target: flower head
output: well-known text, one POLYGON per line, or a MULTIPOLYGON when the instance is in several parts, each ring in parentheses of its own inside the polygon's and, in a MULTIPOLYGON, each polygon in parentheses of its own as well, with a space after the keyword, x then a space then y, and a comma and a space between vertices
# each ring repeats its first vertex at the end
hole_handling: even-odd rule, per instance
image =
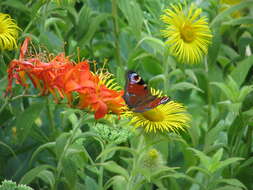
POLYGON ((157 168, 162 166, 163 164, 164 166, 164 161, 160 152, 153 148, 149 150, 143 155, 143 156, 141 160, 141 165, 145 168, 151 169, 152 170, 157 169, 157 168))
POLYGON ((123 97, 122 99, 123 93, 111 77, 113 75, 106 73, 108 72, 102 73, 94 73, 93 76, 90 81, 94 82, 93 83, 93 87, 90 91, 89 93, 84 92, 84 94, 82 90, 78 90, 76 91, 80 93, 80 98, 79 107, 81 108, 90 106, 93 111, 95 111, 95 118, 98 119, 104 117, 104 115, 110 112, 120 115, 125 104, 123 97))
MULTIPOLYGON (((124 113, 125 116, 131 118, 130 124, 131 122, 136 128, 140 127, 144 127, 145 132, 153 132, 162 131, 160 132, 169 131, 176 132, 179 130, 184 130, 185 127, 188 127, 188 122, 190 121, 190 117, 189 116, 186 112, 186 108, 181 104, 173 101, 170 101, 165 104, 162 104, 148 111, 144 112, 137 112, 129 111, 129 110, 124 113)), ((162 94, 157 91, 154 90, 150 91, 154 94, 162 94)))
POLYGON ((17 47, 17 45, 16 40, 18 36, 18 32, 19 28, 16 24, 14 20, 12 19, 11 18, 8 14, 0 13, 0 49, 4 50, 5 49, 11 50, 17 47))
POLYGON ((43 61, 43 57, 36 56, 27 58, 26 53, 28 49, 29 39, 27 37, 21 48, 19 60, 12 60, 8 69, 8 83, 7 92, 12 91, 12 82, 14 78, 18 83, 25 87, 29 87, 26 81, 27 77, 32 81, 34 87, 40 90, 42 96, 43 95, 52 94, 57 102, 66 97, 69 105, 73 107, 77 107, 81 109, 87 109, 95 112, 95 120, 103 117, 108 113, 120 114, 124 105, 124 100, 122 97, 123 91, 119 89, 115 83, 111 78, 112 74, 100 73, 95 73, 91 72, 88 60, 77 63, 71 60, 62 53, 47 61, 43 61))
POLYGON ((212 36, 211 32, 208 26, 207 18, 204 16, 200 16, 202 11, 200 8, 196 8, 192 3, 189 10, 185 12, 182 7, 180 3, 176 5, 172 5, 171 8, 165 10, 165 14, 161 16, 162 21, 167 25, 166 29, 162 30, 163 36, 167 38, 166 42, 169 46, 171 53, 179 59, 179 61, 187 63, 197 63, 201 60, 203 55, 207 53, 208 49, 208 45, 210 44, 212 36))

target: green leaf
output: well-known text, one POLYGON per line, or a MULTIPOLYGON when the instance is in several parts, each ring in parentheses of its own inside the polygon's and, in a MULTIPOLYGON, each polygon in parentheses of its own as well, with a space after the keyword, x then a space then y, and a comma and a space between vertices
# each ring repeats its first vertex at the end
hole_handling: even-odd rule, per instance
POLYGON ((87 32, 87 31, 90 27, 90 26, 92 19, 92 15, 91 10, 88 6, 84 5, 81 9, 78 14, 78 22, 76 26, 77 28, 78 26, 78 31, 77 36, 79 40, 81 36, 82 38, 87 32))
POLYGON ((251 56, 250 56, 246 58, 242 61, 238 63, 236 68, 231 72, 231 76, 234 80, 235 81, 237 82, 238 86, 241 86, 245 79, 253 63, 252 58, 253 60, 253 55, 251 56))
POLYGON ((251 50, 250 48, 253 43, 253 40, 251 36, 250 37, 246 37, 243 35, 239 38, 238 42, 237 42, 240 55, 243 57, 246 55, 248 56, 251 55, 251 50), (247 52, 248 50, 247 49, 248 47, 250 51, 248 52, 247 52))
POLYGON ((227 55, 230 59, 234 59, 239 57, 240 56, 234 49, 227 45, 223 44, 221 45, 221 49, 225 55, 227 55))
POLYGON ((185 74, 189 76, 196 84, 198 84, 198 80, 196 75, 193 70, 189 69, 186 69, 185 72, 185 74))
POLYGON ((220 27, 219 25, 213 28, 213 36, 211 46, 209 48, 207 58, 208 58, 207 61, 208 59, 208 64, 211 65, 215 63, 218 56, 219 50, 220 50, 221 42, 222 38, 221 40, 220 27))
POLYGON ((134 0, 127 0, 129 1, 122 0, 118 0, 117 2, 120 9, 127 20, 131 28, 132 33, 136 35, 137 37, 140 36, 143 22, 143 12, 140 7, 138 3, 134 0))
POLYGON ((137 49, 140 45, 141 47, 141 44, 145 42, 147 44, 154 49, 155 53, 157 50, 162 56, 164 52, 165 45, 163 41, 157 38, 149 36, 145 36, 147 37, 143 37, 140 41, 139 40, 135 48, 137 49))
POLYGON ((108 148, 106 149, 102 152, 101 153, 96 159, 97 160, 103 156, 107 154, 108 154, 113 151, 117 151, 121 150, 122 151, 126 151, 130 153, 134 156, 138 155, 137 154, 137 153, 134 149, 126 147, 122 147, 118 146, 116 147, 108 148))
POLYGON ((163 69, 161 65, 160 65, 158 60, 153 58, 154 57, 149 57, 151 58, 145 58, 142 60, 141 60, 140 64, 141 64, 145 71, 147 71, 147 73, 151 73, 152 75, 156 75, 162 73, 163 73, 163 69))
POLYGON ((204 91, 193 84, 188 82, 180 82, 175 84, 171 87, 171 91, 184 90, 193 89, 199 91, 203 93, 204 91))
POLYGON ((49 143, 44 144, 38 147, 33 153, 30 160, 30 165, 32 163, 34 159, 37 155, 38 154, 45 149, 48 149, 46 148, 50 149, 56 146, 54 145, 57 143, 53 142, 49 142, 49 143))
POLYGON ((20 143, 23 143, 29 134, 31 130, 31 128, 34 122, 39 116, 41 112, 44 107, 44 103, 42 101, 41 103, 37 103, 32 105, 25 110, 25 111, 18 115, 16 121, 17 133, 19 140, 20 138, 20 143))
POLYGON ((126 180, 128 180, 129 176, 128 171, 122 167, 117 164, 117 163, 113 161, 109 161, 107 162, 98 164, 101 165, 106 169, 109 171, 113 172, 114 173, 120 174, 125 177, 126 180))
POLYGON ((76 165, 72 159, 68 157, 64 157, 62 161, 63 173, 66 178, 66 179, 68 182, 69 188, 74 188, 76 184, 77 180, 77 173, 78 169, 76 165))
POLYGON ((238 180, 236 179, 220 179, 219 181, 218 179, 218 184, 221 183, 225 183, 229 185, 232 185, 238 187, 242 187, 243 189, 247 189, 247 187, 242 183, 238 180))
POLYGON ((231 90, 225 83, 221 82, 212 82, 209 84, 214 85, 220 88, 221 90, 226 96, 229 100, 231 100, 236 101, 234 100, 238 97, 236 96, 234 96, 232 91, 231 90))
POLYGON ((195 166, 191 166, 186 172, 186 173, 190 173, 189 172, 197 170, 197 171, 202 172, 202 173, 208 175, 206 176, 211 176, 211 173, 206 169, 199 167, 195 166))
POLYGON ((241 169, 245 167, 247 167, 253 164, 253 157, 250 158, 242 163, 241 165, 240 163, 239 169, 241 169))
POLYGON ((211 25, 211 27, 215 26, 216 25, 220 22, 225 18, 231 14, 232 13, 238 10, 248 7, 248 8, 252 6, 253 6, 253 1, 249 0, 247 1, 245 1, 239 4, 235 5, 230 8, 229 8, 216 16, 213 20, 210 25, 211 25))
POLYGON ((223 23, 223 24, 230 25, 230 26, 233 25, 249 24, 252 24, 253 22, 253 18, 250 16, 245 16, 247 17, 243 17, 229 20, 229 21, 223 23))
POLYGON ((164 75, 162 74, 158 75, 157 75, 153 77, 149 80, 149 85, 152 86, 156 84, 158 84, 163 83, 166 79, 164 75))
POLYGON ((17 157, 13 149, 8 145, 1 141, 0 140, 0 145, 1 145, 6 148, 6 149, 10 151, 11 154, 12 152, 12 154, 16 159, 17 157))
POLYGON ((238 100, 239 102, 243 102, 247 95, 251 93, 253 90, 253 85, 249 86, 243 86, 243 87, 240 91, 240 96, 239 94, 238 100))
POLYGON ((234 158, 230 158, 224 161, 220 162, 220 164, 216 167, 219 169, 227 166, 236 162, 243 160, 243 158, 233 157, 234 158))
POLYGON ((227 186, 222 187, 214 189, 215 190, 242 190, 242 189, 238 187, 232 186, 227 185, 227 186))
POLYGON ((59 159, 60 158, 68 141, 70 134, 71 133, 62 133, 56 140, 56 145, 55 147, 56 155, 59 159))
POLYGON ((45 171, 50 168, 54 168, 52 166, 48 165, 42 165, 38 166, 32 169, 25 174, 21 179, 19 183, 24 184, 30 184, 35 178, 39 176, 40 172, 45 171))
POLYGON ((85 180, 85 184, 86 188, 84 189, 91 190, 99 190, 100 189, 98 185, 94 179, 88 176, 86 176, 84 182, 85 180))
POLYGON ((212 162, 217 163, 221 160, 223 153, 223 149, 222 148, 220 149, 216 152, 212 158, 212 162))
POLYGON ((1 5, 6 5, 14 8, 18 10, 23 12, 24 13, 29 13, 30 11, 30 10, 26 5, 21 2, 23 1, 17 0, 7 0, 3 2, 2 1, 1 5))
POLYGON ((213 145, 214 141, 216 140, 218 135, 219 135, 221 131, 225 129, 225 126, 224 121, 220 121, 216 126, 212 128, 206 133, 204 147, 204 152, 209 152, 209 151, 213 145))
POLYGON ((79 40, 78 46, 83 47, 91 40, 95 33, 98 29, 99 25, 104 21, 108 19, 111 15, 107 13, 102 13, 100 14, 93 19, 92 19, 91 23, 87 32, 80 41, 79 40))
POLYGON ((113 189, 118 190, 122 190, 126 188, 127 186, 127 180, 122 176, 114 176, 113 180, 112 184, 113 182, 113 189))
POLYGON ((49 184, 51 188, 52 189, 55 183, 55 178, 53 172, 52 172, 48 170, 44 170, 40 172, 37 177, 39 178, 47 184, 49 184))
POLYGON ((51 18, 46 19, 44 26, 45 29, 48 30, 50 26, 57 23, 64 24, 65 24, 65 21, 63 19, 55 17, 51 17, 51 18))
POLYGON ((41 31, 41 33, 39 37, 41 43, 46 45, 46 46, 49 50, 50 51, 56 53, 60 52, 61 50, 62 52, 62 48, 64 45, 64 43, 54 32, 50 31, 41 31))
POLYGON ((208 168, 211 163, 211 158, 206 155, 202 152, 196 149, 192 148, 187 148, 193 151, 199 158, 201 163, 202 163, 205 168, 208 168))

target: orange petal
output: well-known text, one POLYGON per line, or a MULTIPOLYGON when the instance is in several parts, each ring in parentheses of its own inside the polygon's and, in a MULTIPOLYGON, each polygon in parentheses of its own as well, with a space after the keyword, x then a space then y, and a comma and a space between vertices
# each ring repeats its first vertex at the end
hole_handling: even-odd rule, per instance
POLYGON ((26 37, 26 38, 22 45, 20 50, 20 54, 19 59, 23 59, 28 48, 29 40, 30 42, 30 37, 26 37))

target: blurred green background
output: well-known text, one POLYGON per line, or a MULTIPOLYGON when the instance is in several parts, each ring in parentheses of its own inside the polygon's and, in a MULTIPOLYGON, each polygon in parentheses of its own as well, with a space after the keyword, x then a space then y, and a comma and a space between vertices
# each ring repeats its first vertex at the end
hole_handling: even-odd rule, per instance
MULTIPOLYGON (((211 0, 185 1, 189 5, 192 1, 203 10, 202 14, 207 16, 213 36, 213 40, 208 53, 201 63, 192 65, 179 63, 176 58, 170 55, 160 31, 165 27, 159 18, 163 12, 172 3, 176 3, 180 1, 151 0, 10 0, 0 0, 0 12, 9 14, 21 29, 18 44, 22 43, 26 36, 31 36, 34 45, 41 52, 45 51, 55 54, 64 52, 74 60, 79 58, 97 62, 100 68, 106 60, 106 66, 115 76, 119 84, 124 88, 125 74, 126 70, 136 70, 150 86, 163 90, 165 94, 187 106, 192 118, 191 127, 180 134, 143 134, 138 131, 128 131, 129 139, 117 144, 113 138, 106 137, 93 128, 96 123, 93 116, 54 102, 51 96, 37 98, 22 96, 24 89, 16 84, 13 93, 13 97, 4 96, 7 83, 7 68, 10 61, 18 57, 19 50, 0 51, 0 180, 11 179, 21 184, 27 184, 35 189, 61 189, 72 190, 87 189, 91 190, 104 189, 120 190, 125 189, 132 189, 214 190, 253 190, 253 86, 253 58, 252 54, 253 42, 253 1, 227 1, 211 0), (155 148, 160 161, 154 160, 154 167, 146 168, 142 165, 149 155, 150 148, 155 148)), ((109 121, 103 120, 97 121, 106 128, 122 133, 120 129, 128 126, 127 121, 115 118, 109 121)), ((38 94, 35 89, 30 88, 27 94, 38 94)))

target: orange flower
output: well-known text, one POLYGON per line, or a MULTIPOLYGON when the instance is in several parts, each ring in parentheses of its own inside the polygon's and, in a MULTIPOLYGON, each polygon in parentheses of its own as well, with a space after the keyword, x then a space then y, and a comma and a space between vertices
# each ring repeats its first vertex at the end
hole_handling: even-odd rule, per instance
POLYGON ((82 109, 87 108, 95 112, 95 119, 103 118, 107 113, 111 112, 119 115, 121 113, 121 109, 124 105, 124 101, 122 97, 124 91, 118 91, 106 86, 106 85, 97 74, 94 74, 89 71, 89 66, 87 61, 76 64, 74 68, 67 73, 64 81, 66 81, 65 86, 65 90, 67 93, 72 92, 78 92, 79 96, 78 108, 82 109))
POLYGON ((105 84, 101 83, 101 81, 98 76, 94 76, 93 81, 94 79, 94 82, 95 88, 91 90, 91 93, 85 93, 85 91, 77 91, 80 92, 80 99, 79 106, 80 108, 91 107, 91 109, 95 111, 95 119, 98 119, 103 117, 109 112, 111 112, 119 115, 120 114, 122 109, 121 108, 125 105, 124 103, 124 99, 122 98, 123 94, 123 91, 118 91, 107 88, 105 84))
POLYGON ((54 96, 56 101, 65 97, 66 97, 70 106, 73 106, 73 96, 79 98, 77 106, 81 109, 88 109, 95 112, 95 119, 103 118, 106 114, 111 112, 119 115, 124 105, 124 101, 122 97, 123 91, 115 88, 115 86, 110 78, 112 74, 92 73, 90 70, 89 64, 87 60, 76 64, 63 54, 60 54, 48 62, 41 61, 39 57, 31 58, 26 58, 26 54, 30 38, 27 38, 22 45, 20 52, 20 56, 18 60, 13 60, 10 64, 8 71, 8 77, 9 81, 7 91, 9 93, 12 89, 12 83, 13 79, 16 79, 17 83, 27 88, 29 86, 26 82, 26 76, 28 76, 32 82, 34 87, 39 89, 42 95, 50 93, 54 96))
POLYGON ((55 88, 57 88, 61 96, 64 97, 64 94, 67 98, 69 103, 71 104, 72 100, 72 92, 84 91, 86 93, 90 93, 91 89, 94 88, 94 84, 91 80, 92 74, 89 69, 89 66, 88 61, 84 61, 75 65, 60 75, 58 75, 56 79, 54 81, 55 88))

